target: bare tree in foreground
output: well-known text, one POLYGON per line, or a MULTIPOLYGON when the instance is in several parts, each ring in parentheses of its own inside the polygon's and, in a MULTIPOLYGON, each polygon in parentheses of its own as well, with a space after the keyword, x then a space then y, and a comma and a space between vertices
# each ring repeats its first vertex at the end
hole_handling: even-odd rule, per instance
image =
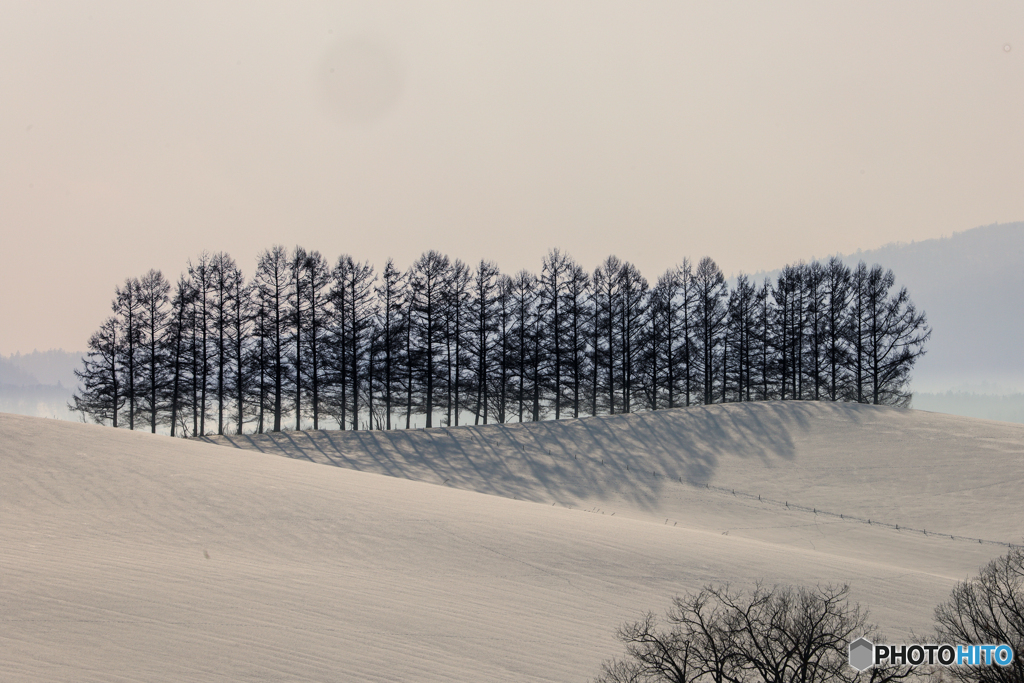
POLYGON ((849 586, 810 589, 757 585, 751 593, 733 591, 727 586, 707 586, 700 591, 675 598, 666 616, 664 628, 652 613, 621 627, 616 635, 626 646, 626 657, 605 662, 596 683, 847 683, 858 680, 868 683, 884 683, 901 680, 912 674, 909 667, 875 667, 860 675, 847 664, 847 643, 874 630, 866 622, 866 613, 848 601, 849 586))
POLYGON ((1024 548, 1014 547, 1005 555, 992 561, 982 569, 977 577, 960 583, 955 587, 948 601, 938 606, 935 611, 939 642, 979 644, 1006 644, 1011 646, 1015 656, 1010 666, 959 666, 948 669, 953 676, 964 683, 1024 683, 1024 548))

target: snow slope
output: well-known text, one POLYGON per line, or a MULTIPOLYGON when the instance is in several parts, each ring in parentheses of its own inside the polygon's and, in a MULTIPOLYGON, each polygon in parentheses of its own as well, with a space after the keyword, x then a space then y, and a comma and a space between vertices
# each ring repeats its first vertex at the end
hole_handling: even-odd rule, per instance
POLYGON ((1024 426, 863 407, 790 405, 729 406, 568 422, 382 434, 283 434, 244 442, 296 458, 53 420, 0 415, 0 680, 111 681, 263 680, 582 681, 595 674, 601 660, 620 651, 613 629, 645 609, 662 610, 673 594, 713 581, 848 582, 876 620, 893 636, 928 629, 932 609, 956 582, 1021 538, 1022 519, 1017 501, 1024 455, 1024 426), (928 535, 885 527, 878 521, 930 527, 928 535), (333 468, 297 458, 306 457, 349 465, 333 468), (872 516, 873 523, 845 519, 847 515, 872 516), (812 512, 818 504, 844 518, 812 512), (913 470, 898 466, 925 455, 913 470))
MULTIPOLYGON (((799 402, 775 402, 719 405, 565 421, 385 432, 289 432, 259 435, 207 437, 210 442, 487 493, 585 509, 595 507, 621 515, 747 535, 779 542, 784 538, 808 548, 814 537, 848 536, 870 523, 985 541, 1020 543, 1024 534, 1024 509, 1016 495, 1024 485, 1024 426, 870 405, 799 402), (803 524, 813 528, 813 535, 795 532, 792 527, 803 524)), ((902 541, 894 535, 896 551, 903 554, 902 541)))

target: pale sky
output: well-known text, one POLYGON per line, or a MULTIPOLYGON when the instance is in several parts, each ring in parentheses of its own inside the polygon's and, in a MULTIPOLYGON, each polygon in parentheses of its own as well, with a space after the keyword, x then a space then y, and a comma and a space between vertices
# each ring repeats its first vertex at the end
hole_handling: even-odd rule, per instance
POLYGON ((116 284, 156 267, 172 280, 201 250, 229 252, 250 275, 258 252, 277 243, 320 250, 331 262, 344 252, 382 267, 389 255, 403 268, 431 247, 468 262, 495 260, 504 272, 538 268, 548 248, 561 247, 590 269, 611 252, 638 265, 649 281, 681 259, 712 255, 727 273, 773 268, 798 259, 939 236, 985 224, 1024 220, 1024 2, 1008 2, 550 2, 163 2, 0 2, 0 355, 56 347, 79 351, 107 314, 116 284))

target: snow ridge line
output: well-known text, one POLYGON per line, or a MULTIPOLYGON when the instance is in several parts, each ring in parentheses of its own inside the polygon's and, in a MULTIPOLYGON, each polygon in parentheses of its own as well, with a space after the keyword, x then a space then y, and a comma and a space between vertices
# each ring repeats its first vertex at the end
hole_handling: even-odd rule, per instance
MULTIPOLYGON (((839 518, 843 521, 849 520, 874 526, 879 526, 899 531, 907 531, 929 536, 927 529, 919 529, 857 516, 844 514, 796 504, 792 504, 788 501, 781 501, 724 487, 715 486, 705 483, 705 489, 761 502, 775 504, 781 507, 839 518)), ((952 540, 968 541, 1010 548, 1023 547, 1018 544, 933 531, 930 535, 943 538, 948 536, 952 540)), ((581 459, 575 454, 567 452, 564 454, 583 466, 594 460, 593 456, 584 455, 581 459)), ((679 484, 684 484, 682 477, 661 474, 651 469, 652 476, 656 478, 660 476, 679 484)), ((537 453, 557 457, 551 449, 534 447, 537 453)), ((626 471, 638 474, 647 474, 645 469, 631 469, 627 462, 626 471)), ((527 446, 522 444, 523 451, 527 451, 527 446)), ((599 466, 606 466, 602 459, 599 466)))
MULTIPOLYGON (((764 497, 758 494, 752 494, 725 487, 713 486, 706 482, 703 488, 725 494, 780 506, 789 509, 829 516, 833 518, 892 529, 896 531, 906 531, 939 537, 1009 548, 1024 547, 1019 544, 934 531, 930 534, 926 529, 920 529, 858 516, 839 513, 764 497)), ((512 439, 522 453, 531 453, 557 459, 561 456, 573 461, 577 467, 585 467, 592 464, 602 467, 617 467, 618 463, 597 458, 589 454, 569 451, 564 446, 557 448, 524 443, 518 439, 512 439)), ((625 471, 635 474, 645 474, 649 470, 654 478, 661 477, 678 484, 686 484, 681 476, 675 476, 659 473, 653 469, 631 467, 628 461, 625 465, 625 471)), ((458 440, 450 431, 459 428, 443 426, 436 429, 450 439, 458 440)), ((216 444, 211 435, 196 438, 211 444, 216 444)), ((277 446, 275 433, 264 434, 277 446)), ((688 485, 702 488, 697 483, 688 485)), ((447 479, 442 483, 446 484, 452 480, 447 479)), ((530 434, 532 438, 536 441, 536 435, 530 434)), ((333 466, 343 466, 335 462, 333 466)), ((306 450, 300 446, 300 450, 306 450)))
POLYGON ((780 501, 723 487, 711 486, 707 483, 704 488, 737 497, 743 497, 765 503, 771 503, 791 509, 807 512, 811 512, 815 515, 825 515, 834 518, 839 517, 841 521, 851 521, 893 529, 897 531, 906 531, 943 538, 948 537, 952 540, 968 541, 1010 548, 1023 547, 1019 545, 1007 542, 957 535, 934 531, 929 534, 926 529, 919 529, 857 516, 823 510, 818 508, 799 505, 785 501, 780 501))

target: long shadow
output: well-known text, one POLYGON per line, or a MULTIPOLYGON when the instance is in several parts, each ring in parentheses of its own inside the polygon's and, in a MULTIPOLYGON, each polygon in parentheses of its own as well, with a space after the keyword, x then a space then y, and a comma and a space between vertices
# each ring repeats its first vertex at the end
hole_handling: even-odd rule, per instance
MULTIPOLYGON (((485 486, 480 488, 491 489, 480 492, 495 492, 495 478, 493 474, 481 470, 480 463, 488 459, 482 454, 477 454, 476 458, 472 457, 469 451, 464 447, 459 438, 447 430, 429 435, 432 444, 441 459, 452 467, 453 472, 460 470, 452 466, 449 457, 456 458, 466 463, 477 475, 479 482, 483 482, 485 486)), ((467 480, 465 473, 460 472, 462 480, 467 480)))
POLYGON ((390 456, 379 440, 370 432, 357 430, 343 433, 340 437, 347 447, 347 451, 353 453, 355 457, 362 461, 363 469, 401 478, 415 479, 408 471, 408 467, 396 461, 394 457, 390 456), (375 468, 368 466, 374 464, 375 468))
MULTIPOLYGON (((300 446, 293 436, 293 432, 280 432, 277 438, 286 439, 291 446, 291 449, 285 449, 285 453, 295 453, 289 457, 300 457, 311 462, 316 462, 318 461, 309 455, 302 446, 300 446)), ((275 438, 275 443, 278 441, 275 438)))
POLYGON ((819 420, 871 421, 866 411, 788 401, 784 403, 744 403, 671 409, 652 412, 552 421, 463 426, 456 428, 343 432, 325 429, 315 433, 220 437, 210 442, 409 479, 442 482, 482 492, 553 499, 602 497, 612 493, 643 509, 652 509, 666 486, 678 482, 702 487, 713 481, 724 458, 741 458, 766 468, 795 459, 797 435, 810 431, 819 420))
POLYGON ((314 436, 319 430, 316 432, 305 431, 304 433, 314 448, 331 464, 335 466, 340 466, 340 463, 324 450, 318 440, 314 436))
POLYGON ((395 447, 392 433, 360 431, 351 433, 348 438, 358 442, 368 456, 389 474, 396 472, 409 479, 416 479, 413 475, 413 464, 407 459, 397 459, 394 454, 398 452, 395 447))
POLYGON ((216 445, 224 445, 220 440, 226 441, 230 445, 236 448, 248 450, 256 450, 260 452, 267 453, 260 444, 254 439, 253 435, 223 435, 219 437, 204 436, 199 438, 200 441, 216 445))
POLYGON ((429 430, 416 430, 395 430, 387 433, 387 438, 392 445, 396 454, 402 456, 405 461, 409 462, 411 457, 416 458, 422 467, 431 472, 441 483, 450 478, 443 469, 438 467, 437 462, 426 454, 417 444, 416 440, 422 440, 421 433, 429 430))

